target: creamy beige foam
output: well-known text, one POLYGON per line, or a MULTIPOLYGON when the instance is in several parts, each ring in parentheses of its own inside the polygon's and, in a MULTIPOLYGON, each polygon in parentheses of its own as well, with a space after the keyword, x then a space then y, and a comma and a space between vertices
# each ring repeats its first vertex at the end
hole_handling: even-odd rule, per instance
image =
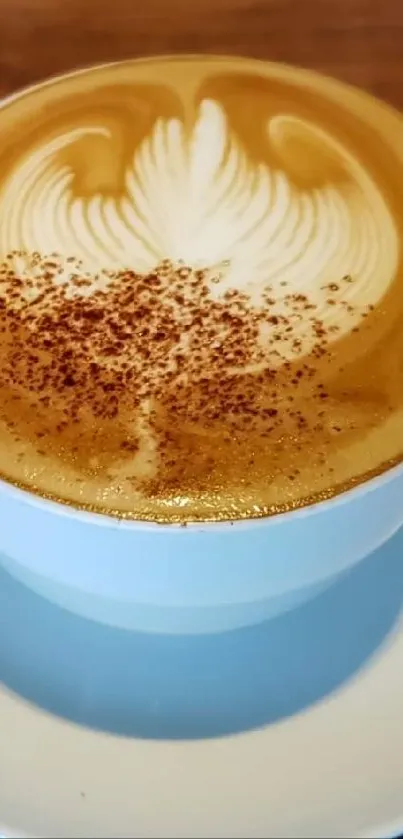
POLYGON ((0 352, 3 356, 0 470, 6 478, 72 503, 141 518, 183 520, 263 515, 332 493, 401 458, 403 439, 400 399, 403 392, 403 344, 398 327, 402 296, 402 118, 366 95, 302 71, 240 60, 187 58, 124 63, 86 71, 33 89, 0 109, 0 352))

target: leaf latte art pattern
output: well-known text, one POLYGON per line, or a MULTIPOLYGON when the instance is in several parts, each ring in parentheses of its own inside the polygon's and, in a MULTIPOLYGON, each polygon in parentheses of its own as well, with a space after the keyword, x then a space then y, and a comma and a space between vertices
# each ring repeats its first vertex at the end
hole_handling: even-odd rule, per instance
POLYGON ((350 292, 354 304, 374 303, 382 297, 394 277, 398 260, 398 239, 391 214, 376 184, 357 160, 340 143, 317 126, 288 115, 275 115, 267 123, 267 148, 286 164, 269 167, 265 162, 253 163, 230 127, 223 107, 213 100, 202 101, 192 131, 188 131, 179 119, 157 119, 150 134, 139 144, 125 173, 123 187, 117 196, 100 191, 85 197, 76 193, 74 169, 67 164, 66 152, 79 141, 93 135, 113 144, 112 130, 100 125, 81 126, 31 150, 5 182, 0 197, 1 228, 0 251, 2 255, 14 250, 52 252, 81 259, 86 269, 95 272, 129 267, 146 272, 164 259, 181 260, 195 267, 228 266, 215 293, 234 286, 257 296, 262 288, 286 283, 314 298, 327 322, 336 320, 342 332, 351 329, 352 321, 330 311, 323 294, 323 283, 335 281, 348 272, 357 279, 350 292), (313 188, 298 187, 287 171, 287 136, 299 136, 314 149, 319 161, 322 153, 335 161, 341 176, 313 188))

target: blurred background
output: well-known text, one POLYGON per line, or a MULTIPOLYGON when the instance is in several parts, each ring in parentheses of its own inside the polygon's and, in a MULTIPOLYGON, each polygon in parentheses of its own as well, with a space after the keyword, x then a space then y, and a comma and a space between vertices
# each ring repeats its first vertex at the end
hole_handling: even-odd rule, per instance
POLYGON ((144 0, 42 0, 0 0, 0 96, 52 74, 93 63, 135 56, 174 52, 205 52, 241 54, 302 65, 322 71, 366 88, 403 109, 403 0, 144 0))

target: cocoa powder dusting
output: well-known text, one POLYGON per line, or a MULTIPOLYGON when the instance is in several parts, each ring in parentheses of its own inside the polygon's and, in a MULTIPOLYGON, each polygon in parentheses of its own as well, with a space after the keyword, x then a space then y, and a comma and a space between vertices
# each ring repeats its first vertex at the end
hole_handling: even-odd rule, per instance
MULTIPOLYGON (((320 380, 324 361, 331 358, 330 344, 338 327, 327 328, 317 313, 317 306, 303 294, 285 292, 280 304, 268 290, 258 306, 245 293, 232 289, 219 296, 211 293, 211 280, 219 290, 219 278, 210 272, 164 262, 146 276, 127 270, 88 276, 74 257, 62 261, 56 254, 48 255, 12 253, 0 266, 0 385, 3 395, 3 420, 20 435, 37 441, 37 451, 49 449, 87 475, 104 470, 106 482, 111 465, 136 459, 144 430, 154 439, 158 454, 158 473, 140 479, 134 470, 131 479, 152 496, 168 486, 171 490, 195 481, 211 489, 236 469, 245 471, 243 480, 259 468, 259 453, 272 446, 274 469, 281 445, 293 446, 294 462, 289 472, 290 481, 296 480, 303 441, 310 435, 343 435, 341 426, 326 422, 325 407, 333 398, 320 380), (309 355, 301 361, 300 348, 306 338, 310 343, 309 355), (23 259, 29 268, 19 273, 14 266, 23 259)), ((325 294, 340 287, 334 282, 326 287, 325 294)), ((339 305, 337 298, 331 298, 332 306, 339 305)))

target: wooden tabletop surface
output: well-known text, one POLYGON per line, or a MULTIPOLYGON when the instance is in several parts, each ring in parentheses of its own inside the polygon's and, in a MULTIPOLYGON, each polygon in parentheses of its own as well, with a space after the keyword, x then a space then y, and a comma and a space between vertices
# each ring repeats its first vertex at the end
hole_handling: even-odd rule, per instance
POLYGON ((0 0, 0 95, 52 74, 88 64, 132 56, 172 52, 205 52, 242 54, 282 61, 315 68, 369 89, 403 109, 403 0, 108 0, 0 0))

